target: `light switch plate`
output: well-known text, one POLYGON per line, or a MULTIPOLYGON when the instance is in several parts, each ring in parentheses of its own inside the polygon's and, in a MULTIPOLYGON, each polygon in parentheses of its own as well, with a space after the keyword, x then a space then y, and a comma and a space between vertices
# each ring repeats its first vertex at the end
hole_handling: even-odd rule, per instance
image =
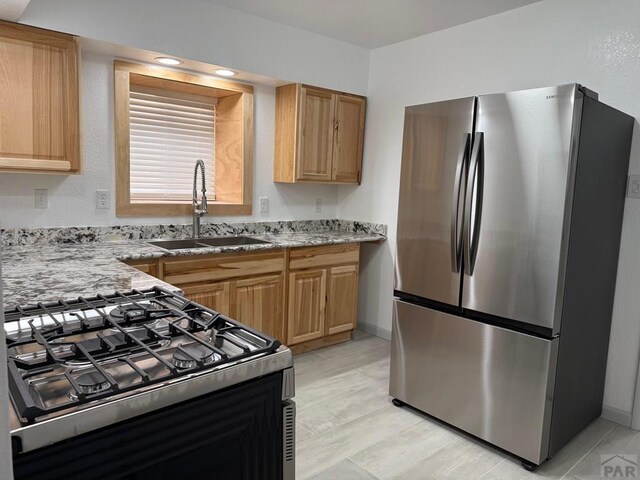
POLYGON ((628 181, 628 185, 627 196, 631 198, 640 198, 640 175, 630 175, 628 181))
POLYGON ((35 208, 40 209, 47 209, 49 205, 48 200, 48 189, 34 189, 35 204, 35 208))
POLYGON ((267 197, 260 197, 259 200, 259 208, 261 213, 268 213, 269 209, 269 198, 267 197))
POLYGON ((110 190, 96 190, 96 209, 110 209, 110 190))
POLYGON ((322 198, 316 198, 315 201, 315 212, 317 213, 321 213, 322 211, 322 198))

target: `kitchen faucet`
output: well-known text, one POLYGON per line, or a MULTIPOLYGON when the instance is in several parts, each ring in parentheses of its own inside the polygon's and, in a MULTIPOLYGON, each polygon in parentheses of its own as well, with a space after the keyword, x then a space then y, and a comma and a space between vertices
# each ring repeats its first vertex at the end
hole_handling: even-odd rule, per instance
POLYGON ((205 166, 202 159, 197 159, 194 169, 193 194, 193 221, 192 238, 200 238, 200 217, 207 213, 207 204, 205 178, 205 166), (197 193, 197 180, 198 166, 201 170, 202 194, 202 200, 200 204, 198 204, 197 193))

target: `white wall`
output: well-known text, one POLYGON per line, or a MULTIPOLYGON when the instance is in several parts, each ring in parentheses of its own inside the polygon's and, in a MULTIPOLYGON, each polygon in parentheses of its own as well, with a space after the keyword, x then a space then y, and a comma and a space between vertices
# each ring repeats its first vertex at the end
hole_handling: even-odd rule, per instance
MULTIPOLYGON (((82 52, 82 136, 83 170, 82 175, 67 176, 22 174, 0 174, 0 227, 23 227, 90 225, 110 225, 140 223, 152 223, 191 222, 191 217, 133 218, 115 216, 115 149, 113 107, 113 58, 106 55, 82 52), (96 189, 107 189, 111 191, 112 206, 110 210, 96 210, 96 189), (49 209, 36 209, 34 205, 34 191, 37 187, 49 189, 49 209)), ((286 185, 273 183, 274 122, 275 110, 275 88, 257 85, 255 89, 254 105, 255 110, 254 193, 254 214, 250 217, 205 217, 204 221, 240 221, 252 218, 260 221, 317 218, 335 218, 337 187, 328 185, 286 185), (270 201, 269 214, 259 213, 258 198, 266 195, 270 201), (322 198, 324 210, 320 213, 315 213, 315 198, 322 198)))
MULTIPOLYGON (((362 94, 367 90, 369 52, 365 49, 232 10, 204 0, 138 0, 134 2, 122 0, 33 0, 19 21, 24 23, 85 36, 91 38, 155 51, 289 81, 299 81, 362 94)), ((108 211, 95 209, 95 190, 111 189, 112 205, 115 197, 112 58, 105 55, 82 51, 82 132, 83 174, 79 176, 0 174, 0 228, 18 227, 126 224, 130 223, 189 222, 190 218, 169 217, 155 218, 116 218, 114 206, 108 211), (34 208, 34 188, 49 189, 49 209, 40 210, 34 208)), ((313 218, 335 218, 337 186, 285 185, 272 183, 273 161, 275 90, 271 87, 256 85, 255 97, 254 214, 250 217, 206 217, 204 221, 285 220, 313 218), (270 197, 269 214, 259 214, 258 199, 263 196, 270 197), (315 213, 314 198, 322 198, 323 212, 315 213)))
MULTIPOLYGON (((522 89, 573 82, 581 83, 598 92, 601 100, 640 119, 640 3, 636 0, 547 0, 498 15, 373 51, 371 51, 363 183, 359 188, 340 187, 338 195, 338 214, 340 218, 387 223, 389 227, 389 240, 383 248, 366 248, 363 257, 364 270, 361 279, 360 321, 365 322, 370 329, 389 330, 391 324, 392 276, 404 106, 478 94, 522 89)), ((640 201, 631 199, 626 204, 604 403, 609 412, 620 414, 620 420, 630 421, 638 360, 640 332, 640 251, 637 240, 640 236, 640 201)), ((630 172, 640 174, 640 142, 635 135, 630 172)))
POLYGON ((127 45, 290 81, 299 81, 366 95, 369 55, 369 51, 363 48, 277 23, 221 6, 206 0, 32 0, 19 22, 70 33, 122 45, 127 45))

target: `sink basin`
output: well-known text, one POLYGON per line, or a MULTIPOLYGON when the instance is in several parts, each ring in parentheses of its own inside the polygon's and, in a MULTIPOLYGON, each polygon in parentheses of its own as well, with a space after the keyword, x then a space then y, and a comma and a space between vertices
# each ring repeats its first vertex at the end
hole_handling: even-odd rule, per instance
POLYGON ((201 248, 205 248, 206 246, 193 239, 186 239, 182 240, 164 240, 148 242, 147 243, 157 246, 161 247, 168 250, 180 249, 201 248))
POLYGON ((267 243, 269 242, 244 236, 234 236, 230 237, 216 237, 192 239, 172 240, 163 240, 147 242, 148 243, 168 250, 205 248, 209 247, 247 245, 267 243))
POLYGON ((228 246, 245 245, 260 244, 269 243, 269 242, 249 237, 243 236, 236 236, 232 237, 222 237, 202 238, 198 239, 198 243, 204 244, 208 246, 228 246))

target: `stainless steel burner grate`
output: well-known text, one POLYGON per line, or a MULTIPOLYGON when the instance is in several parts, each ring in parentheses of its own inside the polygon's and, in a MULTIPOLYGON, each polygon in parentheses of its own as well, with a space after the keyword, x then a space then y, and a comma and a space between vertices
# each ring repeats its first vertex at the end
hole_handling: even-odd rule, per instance
POLYGON ((27 421, 85 403, 97 401, 202 370, 217 368, 227 363, 277 350, 280 343, 222 315, 163 289, 157 287, 146 291, 116 292, 112 295, 66 301, 12 310, 5 313, 7 339, 10 394, 18 414, 27 421))

